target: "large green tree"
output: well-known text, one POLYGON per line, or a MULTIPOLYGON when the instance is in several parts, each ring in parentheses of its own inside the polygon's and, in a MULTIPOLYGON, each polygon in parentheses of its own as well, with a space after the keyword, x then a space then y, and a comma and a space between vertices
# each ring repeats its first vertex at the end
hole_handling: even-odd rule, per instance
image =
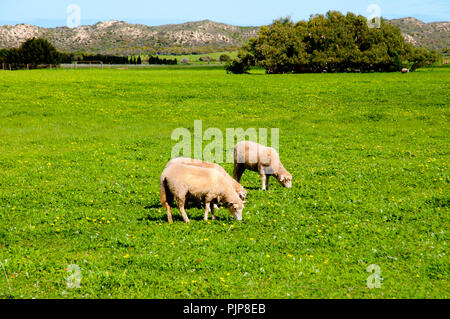
POLYGON ((415 49, 410 44, 406 43, 399 28, 383 20, 379 28, 369 28, 365 17, 349 13, 345 15, 336 11, 331 11, 324 15, 314 15, 307 21, 293 22, 288 18, 276 20, 269 26, 265 26, 261 28, 257 37, 250 40, 243 48, 237 59, 227 64, 227 71, 240 73, 254 63, 265 68, 267 73, 310 72, 339 72, 398 71, 407 66, 411 66, 412 70, 427 63, 431 63, 436 60, 436 55, 424 49, 415 49))
POLYGON ((34 38, 30 39, 23 43, 19 49, 24 64, 29 64, 35 66, 42 64, 53 64, 55 65, 60 63, 61 57, 60 53, 56 49, 50 42, 44 39, 38 38, 40 39, 34 38))

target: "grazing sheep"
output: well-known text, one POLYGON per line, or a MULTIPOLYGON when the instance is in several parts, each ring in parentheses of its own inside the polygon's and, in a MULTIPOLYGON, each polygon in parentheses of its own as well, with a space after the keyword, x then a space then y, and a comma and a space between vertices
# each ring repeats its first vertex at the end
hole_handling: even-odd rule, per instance
POLYGON ((284 167, 281 163, 278 153, 274 148, 266 147, 254 142, 246 141, 242 141, 235 146, 234 153, 234 171, 233 175, 235 180, 239 183, 243 174, 246 169, 257 172, 260 174, 263 190, 269 189, 269 179, 272 174, 284 187, 291 188, 292 186, 292 176, 284 167))
POLYGON ((409 69, 405 68, 404 68, 400 71, 403 73, 408 73, 409 71, 409 69))
POLYGON ((208 221, 208 215, 211 210, 212 218, 215 219, 213 203, 221 201, 226 204, 232 215, 238 220, 242 220, 242 211, 244 207, 243 202, 236 193, 229 179, 223 176, 223 174, 214 169, 181 164, 173 164, 165 168, 160 179, 160 197, 163 207, 167 209, 168 219, 169 223, 173 223, 170 204, 174 198, 185 222, 189 224, 189 219, 184 208, 187 199, 191 199, 205 202, 205 215, 204 219, 208 221))
POLYGON ((231 177, 222 166, 214 163, 211 163, 195 159, 181 157, 173 159, 167 163, 166 168, 171 165, 176 164, 181 164, 214 169, 221 173, 230 180, 236 192, 242 200, 246 200, 247 192, 244 187, 231 177))

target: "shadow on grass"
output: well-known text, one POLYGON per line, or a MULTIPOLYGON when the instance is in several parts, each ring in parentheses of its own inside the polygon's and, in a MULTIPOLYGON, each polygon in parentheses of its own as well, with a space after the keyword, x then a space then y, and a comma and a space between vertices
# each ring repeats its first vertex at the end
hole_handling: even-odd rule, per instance
MULTIPOLYGON (((185 205, 185 210, 195 208, 200 209, 204 209, 204 205, 202 203, 194 202, 187 202, 185 205)), ((144 209, 162 209, 162 205, 160 203, 156 203, 156 204, 149 205, 144 207, 144 209)), ((171 206, 173 208, 177 208, 177 206, 172 203, 171 206)))
MULTIPOLYGON (((165 212, 157 215, 149 215, 136 219, 140 222, 156 222, 167 223, 168 221, 167 213, 164 211, 165 212)), ((176 210, 172 209, 172 216, 174 223, 177 222, 181 222, 185 223, 181 215, 178 210, 176 210)), ((189 216, 189 215, 188 211, 188 216, 191 221, 203 221, 203 215, 199 215, 189 216)), ((210 214, 209 219, 209 221, 214 221, 218 222, 221 221, 225 221, 228 219, 225 217, 221 217, 216 215, 216 220, 212 220, 210 214)))
MULTIPOLYGON (((147 221, 154 222, 168 222, 167 213, 165 209, 163 209, 161 204, 157 203, 143 207, 148 210, 153 209, 161 209, 161 213, 153 214, 149 214, 148 215, 137 219, 141 222, 147 221)), ((190 220, 197 221, 203 221, 204 215, 203 216, 204 208, 204 204, 197 202, 188 202, 185 206, 186 213, 187 213, 190 220), (196 209, 201 210, 201 213, 195 212, 195 214, 190 215, 189 212, 190 209, 196 209)), ((177 206, 172 204, 171 209, 173 220, 175 222, 179 221, 184 222, 180 212, 177 206)), ((218 209, 216 210, 216 221, 224 221, 228 218, 217 216, 218 209)), ((220 207, 219 210, 225 209, 228 211, 225 207, 220 207)), ((209 220, 211 220, 211 214, 209 214, 209 220)))
POLYGON ((246 190, 261 190, 261 187, 257 187, 251 186, 253 187, 245 187, 246 190))

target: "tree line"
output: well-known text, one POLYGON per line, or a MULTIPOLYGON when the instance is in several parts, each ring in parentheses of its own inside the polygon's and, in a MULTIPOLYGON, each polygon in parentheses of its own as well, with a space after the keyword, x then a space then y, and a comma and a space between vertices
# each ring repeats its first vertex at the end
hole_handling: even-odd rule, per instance
MULTIPOLYGON (((106 64, 141 64, 144 62, 141 56, 121 56, 97 54, 77 53, 71 53, 59 52, 48 40, 41 38, 33 38, 24 42, 19 48, 3 49, 0 50, 0 64, 7 64, 12 70, 27 68, 33 69, 42 66, 51 65, 70 64, 74 62, 81 61, 89 62, 90 61, 100 61, 106 64)), ((163 64, 174 65, 178 63, 177 59, 169 59, 150 56, 149 61, 150 64, 163 64)))
POLYGON ((176 59, 161 58, 157 56, 149 56, 148 62, 149 64, 166 65, 177 65, 178 63, 177 59, 175 58, 176 59))
POLYGON ((418 68, 438 61, 439 53, 422 48, 414 48, 410 43, 406 43, 399 28, 382 19, 379 27, 370 28, 365 17, 351 13, 345 15, 336 11, 330 11, 325 15, 314 15, 307 21, 300 21, 295 23, 289 18, 285 18, 274 21, 271 25, 262 27, 257 37, 250 39, 248 43, 242 47, 236 59, 226 64, 226 71, 234 73, 245 73, 254 65, 262 66, 268 74, 281 73, 355 72, 388 72, 399 71, 406 67, 412 71, 418 68))
POLYGON ((34 38, 26 41, 18 48, 4 49, 0 50, 0 63, 10 65, 11 69, 16 69, 28 67, 31 68, 35 68, 41 65, 58 65, 63 57, 63 54, 57 51, 56 49, 51 43, 44 39, 38 39, 34 38))
POLYGON ((19 69, 27 67, 31 69, 44 65, 58 65, 62 63, 66 63, 69 64, 75 61, 100 61, 109 64, 127 64, 131 63, 130 57, 95 54, 87 54, 83 53, 79 54, 59 52, 50 42, 42 38, 34 38, 26 41, 18 48, 4 49, 0 50, 0 63, 8 64, 13 69, 19 69))

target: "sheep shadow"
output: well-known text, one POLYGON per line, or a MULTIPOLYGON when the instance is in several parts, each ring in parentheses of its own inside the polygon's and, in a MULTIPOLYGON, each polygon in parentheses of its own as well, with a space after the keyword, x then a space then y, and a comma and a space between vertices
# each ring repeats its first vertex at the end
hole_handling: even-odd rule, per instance
MULTIPOLYGON (((200 209, 204 209, 204 205, 202 203, 194 202, 187 202, 185 205, 185 209, 190 209, 195 208, 200 209)), ((153 209, 162 209, 162 205, 159 203, 150 205, 144 207, 144 209, 150 210, 153 209)), ((173 208, 177 209, 178 207, 172 203, 171 206, 171 208, 173 208)))
MULTIPOLYGON (((153 214, 147 214, 146 216, 136 219, 140 222, 156 222, 167 223, 168 219, 166 211, 163 212, 163 213, 155 215, 153 214)), ((184 222, 184 221, 181 215, 178 210, 172 210, 172 218, 174 222, 184 222)), ((199 214, 191 215, 190 216, 188 212, 188 216, 191 221, 202 221, 205 219, 204 218, 203 214, 199 214)), ((220 222, 221 221, 225 221, 228 219, 225 217, 217 216, 217 213, 216 215, 216 220, 213 220, 210 214, 208 221, 220 222)))
MULTIPOLYGON (((149 213, 145 216, 136 219, 140 222, 168 222, 167 217, 167 213, 160 203, 156 203, 143 207, 147 210, 157 209, 161 209, 161 213, 149 213)), ((204 204, 197 202, 187 202, 185 206, 189 219, 195 221, 203 221, 204 217, 204 204), (196 209, 201 210, 201 213, 189 214, 189 209, 196 209)), ((179 221, 184 222, 180 212, 177 206, 171 203, 173 222, 179 221)), ((215 211, 216 219, 215 221, 223 221, 227 220, 227 217, 223 216, 217 216, 217 213, 224 209, 228 212, 228 209, 225 207, 221 207, 215 211)), ((209 214, 209 220, 214 222, 211 218, 211 214, 209 214)))
POLYGON ((245 187, 246 190, 252 190, 256 191, 257 190, 261 190, 261 187, 253 186, 249 186, 251 187, 245 187))

